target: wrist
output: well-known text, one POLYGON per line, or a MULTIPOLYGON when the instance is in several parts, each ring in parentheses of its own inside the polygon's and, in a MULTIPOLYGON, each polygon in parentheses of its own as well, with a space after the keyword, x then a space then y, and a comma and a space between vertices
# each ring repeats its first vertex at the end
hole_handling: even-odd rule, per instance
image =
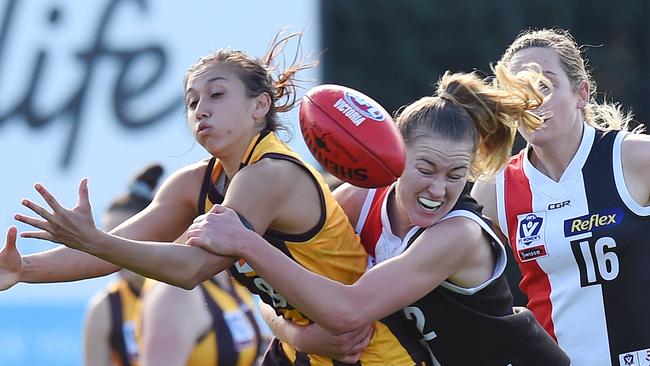
POLYGON ((245 259, 250 260, 255 250, 255 247, 259 246, 258 241, 261 240, 265 240, 255 232, 251 230, 246 230, 238 241, 235 245, 236 255, 245 259))
POLYGON ((106 254, 106 249, 110 249, 111 245, 110 241, 115 237, 111 234, 105 232, 97 228, 95 228, 93 232, 82 242, 78 242, 77 245, 78 245, 76 249, 81 250, 95 256, 103 254, 106 254))

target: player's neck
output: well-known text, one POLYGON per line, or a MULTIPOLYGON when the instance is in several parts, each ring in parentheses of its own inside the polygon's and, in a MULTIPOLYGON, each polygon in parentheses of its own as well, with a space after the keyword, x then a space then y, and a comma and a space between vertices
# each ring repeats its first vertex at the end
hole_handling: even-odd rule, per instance
POLYGON ((559 181, 576 154, 581 144, 583 133, 582 131, 579 133, 573 134, 563 139, 554 141, 543 146, 532 145, 529 149, 528 154, 528 158, 530 162, 536 169, 549 178, 556 182, 559 181))

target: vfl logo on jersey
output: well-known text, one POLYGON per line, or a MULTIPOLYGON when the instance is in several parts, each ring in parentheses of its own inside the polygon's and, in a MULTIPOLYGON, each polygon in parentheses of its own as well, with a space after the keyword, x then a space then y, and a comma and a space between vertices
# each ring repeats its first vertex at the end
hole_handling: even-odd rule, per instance
POLYGON ((622 361, 623 361, 622 365, 628 366, 637 365, 637 363, 635 363, 635 355, 629 353, 622 356, 622 361))
POLYGON ((623 211, 619 206, 615 208, 609 209, 575 218, 569 219, 564 221, 564 231, 565 237, 568 237, 589 232, 602 230, 616 226, 622 222, 624 214, 623 211))
POLYGON ((646 349, 636 351, 627 352, 619 354, 619 362, 621 366, 645 366, 650 365, 650 348, 646 349))
POLYGON ((381 110, 366 100, 360 95, 351 93, 346 91, 343 98, 339 98, 334 104, 334 107, 342 113, 356 126, 358 126, 368 118, 380 122, 385 119, 384 115, 381 110))
POLYGON ((518 257, 523 262, 530 261, 539 258, 544 257, 548 255, 545 244, 544 237, 546 217, 545 212, 536 212, 518 215, 517 236, 516 244, 518 257))

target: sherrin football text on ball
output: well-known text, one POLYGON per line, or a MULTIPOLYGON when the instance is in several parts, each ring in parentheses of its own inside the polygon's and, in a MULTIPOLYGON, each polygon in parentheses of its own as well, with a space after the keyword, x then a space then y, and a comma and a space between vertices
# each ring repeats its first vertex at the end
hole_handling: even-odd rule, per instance
POLYGON ((355 90, 343 86, 327 84, 315 87, 308 91, 302 99, 300 106, 300 124, 303 137, 311 153, 322 166, 331 174, 344 181, 360 187, 372 188, 386 186, 395 181, 403 172, 405 161, 405 147, 401 136, 391 117, 380 104, 369 97, 355 90))

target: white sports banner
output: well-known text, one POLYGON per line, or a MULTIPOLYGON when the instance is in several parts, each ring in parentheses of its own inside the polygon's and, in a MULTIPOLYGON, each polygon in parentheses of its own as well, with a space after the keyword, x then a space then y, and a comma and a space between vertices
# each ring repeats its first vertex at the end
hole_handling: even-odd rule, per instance
MULTIPOLYGON (((19 204, 24 196, 43 203, 33 188, 34 183, 41 182, 68 208, 76 204, 78 182, 88 176, 91 201, 97 223, 102 212, 116 195, 124 193, 133 174, 150 162, 160 162, 168 174, 182 166, 207 157, 207 153, 194 141, 186 122, 183 103, 183 78, 188 67, 200 57, 217 48, 228 47, 240 49, 254 56, 262 56, 278 30, 303 31, 302 48, 304 56, 321 54, 318 0, 186 0, 2 0, 0 7, 0 245, 4 244, 6 229, 15 223, 12 214, 30 212, 19 204)), ((9 366, 30 364, 79 365, 81 357, 81 334, 83 314, 90 297, 107 283, 105 279, 65 284, 41 285, 18 285, 0 295, 0 364, 9 366)), ((292 127, 294 138, 290 143, 302 156, 313 162, 299 132, 297 109, 281 118, 292 127)), ((19 239, 19 249, 24 255, 55 246, 41 241, 19 239)), ((301 73, 305 88, 314 87, 319 77, 317 68, 301 73)), ((286 62, 290 63, 296 49, 295 41, 286 48, 286 62)), ((30 229, 21 223, 19 231, 30 229)))

